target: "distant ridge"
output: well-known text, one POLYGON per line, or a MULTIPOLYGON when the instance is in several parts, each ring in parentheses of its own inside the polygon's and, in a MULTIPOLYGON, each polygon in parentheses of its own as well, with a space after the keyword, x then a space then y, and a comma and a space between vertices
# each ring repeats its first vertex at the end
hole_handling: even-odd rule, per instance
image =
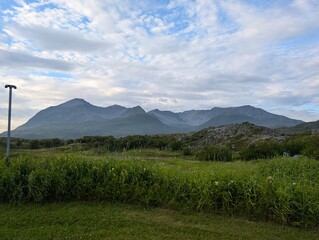
POLYGON ((93 105, 83 99, 76 98, 56 106, 49 107, 39 112, 24 124, 12 131, 12 136, 31 139, 56 138, 68 139, 91 135, 101 135, 99 136, 112 135, 118 137, 130 135, 161 134, 197 131, 212 126, 216 126, 246 122, 261 126, 274 128, 281 127, 291 127, 303 123, 302 121, 288 118, 283 116, 270 113, 262 109, 247 105, 238 107, 221 108, 215 107, 209 110, 193 110, 176 113, 169 111, 161 111, 157 109, 147 112, 140 106, 136 106, 132 108, 128 108, 118 105, 114 105, 107 107, 101 107, 93 105))
POLYGON ((319 131, 319 120, 317 121, 310 122, 304 123, 302 123, 290 128, 286 128, 285 130, 291 132, 307 132, 318 133, 319 131))
POLYGON ((298 124, 303 123, 303 121, 287 118, 287 117, 270 113, 262 109, 253 107, 254 106, 246 105, 245 106, 224 108, 215 107, 210 110, 193 110, 176 113, 168 111, 153 110, 148 113, 156 117, 164 123, 170 125, 183 125, 196 126, 202 129, 211 126, 218 126, 228 124, 232 124, 244 122, 249 122, 257 125, 274 128, 284 127, 282 126, 289 127, 294 126, 298 124))

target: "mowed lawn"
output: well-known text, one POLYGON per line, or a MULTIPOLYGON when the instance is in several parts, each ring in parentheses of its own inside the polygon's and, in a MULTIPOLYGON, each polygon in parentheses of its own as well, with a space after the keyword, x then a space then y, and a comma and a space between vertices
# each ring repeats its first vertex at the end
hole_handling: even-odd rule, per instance
POLYGON ((274 223, 249 221, 246 219, 235 218, 217 215, 194 213, 185 213, 171 210, 154 208, 143 208, 136 206, 121 204, 102 203, 92 202, 71 202, 67 203, 31 204, 14 205, 4 204, 0 204, 0 239, 112 239, 205 239, 223 239, 227 240, 250 239, 274 240, 275 239, 319 239, 319 232, 315 229, 307 230, 279 225, 274 223))

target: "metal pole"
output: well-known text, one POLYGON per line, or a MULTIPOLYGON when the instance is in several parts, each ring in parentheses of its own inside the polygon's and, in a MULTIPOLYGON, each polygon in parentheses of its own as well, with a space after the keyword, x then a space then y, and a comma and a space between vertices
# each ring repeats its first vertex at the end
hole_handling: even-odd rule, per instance
POLYGON ((7 166, 10 166, 10 141, 11 121, 11 113, 12 97, 12 88, 17 89, 17 87, 13 85, 5 85, 5 88, 9 88, 9 101, 8 118, 8 123, 7 140, 7 153, 6 162, 7 166))

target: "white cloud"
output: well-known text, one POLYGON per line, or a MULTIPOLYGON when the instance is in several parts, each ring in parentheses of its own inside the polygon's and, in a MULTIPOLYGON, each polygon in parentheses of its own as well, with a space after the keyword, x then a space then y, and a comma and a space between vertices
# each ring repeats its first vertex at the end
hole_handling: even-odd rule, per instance
POLYGON ((19 86, 16 96, 17 112, 16 118, 27 120, 37 111, 47 106, 54 105, 75 97, 83 98, 97 105, 107 106, 113 104, 121 104, 127 106, 140 105, 148 110, 153 108, 170 109, 177 111, 192 109, 209 109, 215 106, 235 106, 249 104, 267 109, 289 114, 289 116, 309 120, 319 119, 318 95, 319 89, 319 37, 317 33, 319 29, 319 3, 315 0, 296 0, 289 3, 274 1, 258 5, 248 4, 245 0, 237 1, 180 0, 160 1, 151 4, 147 1, 105 1, 47 0, 28 4, 24 3, 3 13, 3 25, 0 37, 0 80, 5 81, 9 78, 19 86), (34 70, 46 72, 56 71, 71 75, 71 79, 61 79, 57 77, 46 77, 33 74, 34 70))
POLYGON ((52 51, 75 51, 79 52, 96 51, 104 48, 109 47, 106 41, 98 40, 87 39, 82 36, 78 33, 73 31, 61 30, 43 27, 38 25, 25 27, 17 25, 13 25, 9 30, 4 29, 6 33, 13 38, 18 39, 23 42, 27 41, 31 45, 36 48, 41 50, 52 51))
POLYGON ((74 68, 73 67, 71 63, 66 62, 62 60, 45 58, 38 57, 28 53, 17 51, 13 51, 1 50, 0 48, 0 64, 3 68, 7 68, 10 70, 14 69, 18 69, 20 70, 24 68, 31 69, 29 68, 38 69, 36 68, 45 69, 53 69, 63 71, 69 71, 74 68))

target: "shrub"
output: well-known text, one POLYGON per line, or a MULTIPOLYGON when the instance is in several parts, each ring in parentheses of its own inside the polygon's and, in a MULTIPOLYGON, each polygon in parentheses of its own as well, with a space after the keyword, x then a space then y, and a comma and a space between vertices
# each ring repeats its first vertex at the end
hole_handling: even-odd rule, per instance
POLYGON ((244 160, 264 159, 268 158, 272 158, 279 155, 282 155, 283 152, 282 147, 279 143, 273 142, 260 142, 258 143, 249 145, 246 149, 243 149, 240 153, 240 158, 244 160))
POLYGON ((32 149, 37 149, 40 147, 40 143, 39 140, 35 139, 37 140, 32 140, 30 143, 30 144, 29 148, 32 149))
POLYGON ((174 141, 170 143, 169 146, 170 147, 172 151, 178 151, 182 149, 183 145, 184 144, 180 141, 174 141))
POLYGON ((191 156, 193 153, 191 149, 192 148, 186 147, 184 147, 183 150, 183 155, 186 156, 191 156))
POLYGON ((202 161, 232 161, 232 152, 231 150, 227 148, 217 147, 212 145, 208 145, 198 152, 197 155, 198 159, 202 161))
POLYGON ((302 152, 306 145, 306 141, 302 140, 304 139, 297 138, 296 139, 292 139, 287 141, 284 145, 283 147, 285 152, 288 152, 291 156, 295 155, 299 155, 302 152))
POLYGON ((319 138, 317 139, 314 138, 312 142, 311 140, 302 151, 301 154, 315 159, 319 160, 319 138))

